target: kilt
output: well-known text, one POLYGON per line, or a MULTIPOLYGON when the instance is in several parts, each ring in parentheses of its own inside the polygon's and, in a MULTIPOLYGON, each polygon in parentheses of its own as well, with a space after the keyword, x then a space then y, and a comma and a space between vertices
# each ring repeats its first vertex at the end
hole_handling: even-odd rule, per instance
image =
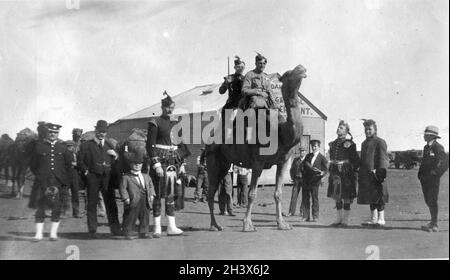
POLYGON ((357 195, 356 189, 357 181, 356 174, 353 169, 351 163, 346 163, 340 164, 330 163, 329 172, 329 183, 327 191, 327 197, 333 198, 338 200, 343 199, 348 199, 353 200, 357 195), (340 184, 340 192, 339 197, 335 197, 335 190, 336 184, 340 184))

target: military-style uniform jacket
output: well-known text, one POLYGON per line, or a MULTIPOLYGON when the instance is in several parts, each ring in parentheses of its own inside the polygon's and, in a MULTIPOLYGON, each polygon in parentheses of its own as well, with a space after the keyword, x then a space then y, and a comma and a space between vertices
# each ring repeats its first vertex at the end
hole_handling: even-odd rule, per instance
POLYGON ((270 81, 267 74, 263 72, 261 73, 256 73, 255 70, 251 70, 245 75, 242 88, 242 94, 245 96, 240 106, 244 110, 248 108, 274 108, 275 104, 273 100, 271 87, 270 86, 270 81), (266 99, 260 96, 261 91, 268 93, 268 98, 266 99))
POLYGON ((160 163, 174 164, 178 165, 183 163, 184 159, 182 159, 190 154, 187 148, 184 144, 174 145, 172 140, 171 131, 174 125, 178 123, 176 120, 171 120, 169 116, 161 116, 150 121, 149 120, 146 148, 151 161, 152 166, 157 163, 162 162, 160 163))
POLYGON ((59 189, 63 186, 68 186, 70 183, 70 170, 73 159, 73 155, 68 151, 65 143, 57 141, 55 143, 51 143, 45 140, 39 140, 34 143, 31 153, 30 166, 31 171, 35 176, 35 181, 32 189, 28 206, 35 209, 39 206, 39 202, 45 195, 45 191, 47 187, 56 187, 59 189))
POLYGON ((228 92, 228 99, 223 109, 233 109, 238 108, 239 102, 242 96, 242 92, 241 94, 244 78, 245 77, 241 74, 235 74, 237 73, 227 76, 231 79, 231 83, 223 82, 219 89, 219 93, 224 94, 227 90, 228 92))
POLYGON ((64 143, 60 142, 51 143, 45 140, 43 141, 37 141, 32 152, 30 165, 30 169, 40 183, 46 183, 49 179, 56 178, 61 185, 69 185, 69 173, 73 159, 73 155, 67 150, 67 147, 64 143))
POLYGON ((362 143, 361 150, 361 162, 358 177, 359 188, 358 189, 358 204, 374 204, 387 203, 389 198, 387 186, 385 179, 386 179, 389 160, 387 153, 387 146, 385 141, 377 136, 369 137, 362 143), (375 169, 375 175, 373 172, 375 169))
POLYGON ((422 158, 418 174, 419 180, 430 176, 433 170, 436 178, 440 178, 445 172, 449 168, 448 161, 448 157, 445 152, 444 148, 441 144, 436 141, 434 141, 431 146, 428 144, 424 146, 423 153, 423 158, 422 158))
POLYGON ((356 188, 357 184, 356 177, 356 173, 360 163, 359 157, 356 149, 356 145, 352 140, 348 139, 338 138, 329 143, 329 152, 330 156, 329 167, 329 184, 327 192, 327 197, 333 197, 333 192, 336 181, 340 181, 341 187, 341 199, 354 199, 356 196, 356 188))

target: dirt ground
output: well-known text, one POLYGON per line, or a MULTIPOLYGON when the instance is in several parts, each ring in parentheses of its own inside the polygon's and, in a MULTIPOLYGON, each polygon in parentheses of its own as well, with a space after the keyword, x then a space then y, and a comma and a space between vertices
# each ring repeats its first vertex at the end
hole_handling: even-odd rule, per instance
MULTIPOLYGON (((426 223, 429 218, 429 212, 424 202, 419 182, 416 178, 417 170, 390 170, 388 177, 390 196, 390 202, 386 208, 387 225, 381 229, 367 229, 359 225, 369 217, 370 212, 367 205, 353 204, 350 220, 350 226, 346 228, 329 228, 335 217, 334 202, 326 197, 326 185, 320 189, 320 218, 318 223, 300 222, 298 216, 285 218, 293 225, 294 230, 286 231, 277 230, 275 219, 275 207, 273 203, 273 187, 265 187, 258 190, 258 205, 254 209, 253 220, 259 231, 251 233, 242 232, 242 221, 244 209, 235 208, 236 217, 218 216, 219 222, 227 228, 222 232, 208 232, 209 218, 207 203, 193 204, 192 199, 194 190, 190 188, 186 190, 186 198, 185 209, 177 214, 177 225, 185 230, 186 236, 180 237, 168 237, 164 235, 161 239, 138 240, 127 241, 110 239, 106 218, 99 218, 101 239, 91 241, 87 237, 86 218, 80 219, 66 218, 62 220, 59 234, 60 240, 56 242, 44 241, 37 243, 31 242, 34 232, 34 212, 26 207, 28 197, 21 201, 11 199, 2 179, 0 187, 0 259, 64 259, 79 255, 79 259, 323 259, 365 259, 378 256, 382 259, 427 258, 449 258, 449 177, 448 172, 442 177, 439 203, 440 233, 430 233, 421 231, 420 226, 426 223)), ((292 187, 288 186, 283 191, 283 210, 287 212, 292 187)), ((49 220, 46 224, 46 232, 49 232, 49 220)), ((30 189, 29 184, 26 188, 26 194, 30 189)), ((163 226, 168 222, 163 218, 163 226)))

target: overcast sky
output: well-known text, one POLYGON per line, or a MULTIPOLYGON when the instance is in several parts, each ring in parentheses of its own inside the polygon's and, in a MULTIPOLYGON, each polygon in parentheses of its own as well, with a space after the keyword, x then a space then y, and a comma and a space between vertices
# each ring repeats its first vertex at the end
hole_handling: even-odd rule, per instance
POLYGON ((390 150, 417 148, 423 147, 422 131, 427 124, 438 125, 443 137, 442 142, 448 152, 449 126, 449 36, 448 0, 425 1, 405 0, 235 1, 80 1, 80 9, 67 9, 65 0, 39 1, 0 1, 0 133, 14 134, 24 127, 35 129, 37 121, 43 120, 63 124, 61 138, 69 139, 73 126, 91 130, 99 118, 111 122, 158 102, 164 89, 176 94, 199 85, 221 82, 227 70, 227 56, 240 55, 247 63, 247 71, 253 67, 255 50, 268 57, 267 73, 283 72, 301 63, 308 69, 308 77, 302 84, 301 92, 329 117, 326 126, 326 140, 330 141, 335 138, 335 129, 340 118, 349 121, 358 147, 364 138, 361 118, 373 118, 378 122, 380 136, 386 139, 390 150))

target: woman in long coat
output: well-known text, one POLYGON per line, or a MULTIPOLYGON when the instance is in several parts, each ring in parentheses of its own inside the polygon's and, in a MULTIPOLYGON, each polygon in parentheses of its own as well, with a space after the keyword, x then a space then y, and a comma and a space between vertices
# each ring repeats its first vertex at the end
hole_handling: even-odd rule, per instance
POLYGON ((383 226, 385 223, 384 212, 384 208, 389 199, 389 196, 386 181, 388 163, 387 146, 385 140, 377 136, 377 127, 375 121, 371 120, 365 120, 363 124, 365 129, 366 139, 362 144, 361 151, 361 162, 358 177, 358 182, 359 183, 357 204, 369 204, 371 212, 371 220, 363 225, 372 225, 383 226))

